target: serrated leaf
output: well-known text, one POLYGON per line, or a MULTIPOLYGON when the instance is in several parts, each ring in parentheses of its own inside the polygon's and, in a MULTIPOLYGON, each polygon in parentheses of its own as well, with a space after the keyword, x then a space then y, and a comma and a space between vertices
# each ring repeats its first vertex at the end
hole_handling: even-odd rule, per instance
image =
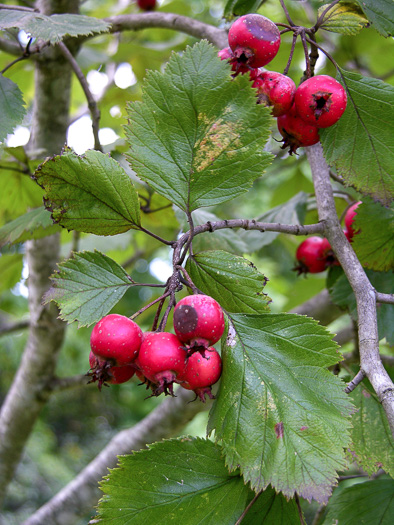
POLYGON ((119 468, 112 469, 100 488, 106 495, 99 501, 98 516, 93 523, 110 523, 116 525, 148 524, 165 525, 172 523, 184 523, 188 525, 205 525, 234 524, 246 506, 247 500, 250 496, 250 491, 239 475, 230 475, 226 468, 219 447, 210 441, 197 438, 184 437, 177 439, 159 442, 149 446, 149 449, 137 452, 132 455, 120 457, 119 468))
POLYGON ((264 0, 228 0, 224 9, 224 15, 223 15, 226 19, 230 19, 236 16, 240 16, 249 13, 256 13, 258 9, 262 4, 264 0))
POLYGON ((26 108, 24 106, 23 96, 18 86, 12 81, 9 78, 5 77, 0 73, 0 139, 1 142, 7 137, 22 120, 26 112, 26 108))
POLYGON ((200 207, 215 205, 236 197, 249 189, 255 179, 262 175, 272 158, 271 154, 262 150, 268 137, 271 118, 266 108, 256 104, 255 94, 248 79, 243 74, 232 80, 229 65, 217 57, 217 50, 205 41, 201 41, 192 48, 188 47, 182 56, 173 53, 163 73, 152 71, 148 74, 143 91, 142 102, 134 102, 128 107, 129 124, 126 128, 126 133, 131 149, 129 157, 132 167, 140 178, 147 182, 160 194, 168 198, 184 211, 192 211, 200 207))
POLYGON ((392 36, 394 35, 394 19, 393 4, 392 0, 356 0, 368 18, 368 19, 379 33, 385 37, 392 36))
MULTIPOLYGON (((299 192, 285 203, 277 206, 260 216, 256 218, 257 221, 262 222, 293 224, 303 224, 305 218, 308 195, 303 192, 299 192)), ((240 236, 248 246, 248 252, 254 252, 271 243, 276 239, 279 234, 278 232, 263 232, 242 230, 239 234, 240 236)))
MULTIPOLYGON (((338 276, 339 271, 338 269, 336 281, 331 285, 329 290, 332 301, 339 306, 348 308, 350 314, 355 321, 357 320, 357 307, 355 297, 352 289, 345 275, 338 276)), ((390 304, 385 304, 379 303, 377 306, 377 318, 379 339, 385 338, 390 345, 394 345, 394 305, 390 304)), ((391 272, 375 272, 371 270, 366 270, 366 274, 372 285, 377 291, 390 294, 394 293, 394 274, 391 272)))
POLYGON ((11 288, 18 283, 21 278, 21 276, 23 265, 23 254, 0 254, 0 273, 1 277, 0 282, 0 292, 11 288))
POLYGON ((328 512, 322 525, 331 525, 335 523, 342 525, 392 525, 394 513, 394 480, 378 480, 362 482, 343 489, 336 489, 328 508, 328 512))
POLYGON ((208 251, 196 254, 188 259, 186 267, 195 285, 202 291, 213 297, 226 311, 236 313, 260 313, 269 310, 268 303, 270 299, 262 292, 267 280, 256 268, 251 262, 242 257, 230 254, 224 251, 208 251))
POLYGON ((269 484, 289 498, 296 493, 309 500, 314 499, 326 503, 336 480, 336 470, 345 468, 344 448, 349 444, 348 419, 352 406, 344 391, 344 384, 326 369, 340 360, 336 345, 327 330, 312 319, 292 314, 262 314, 256 315, 230 315, 235 331, 228 337, 226 347, 222 350, 223 370, 217 399, 212 409, 208 427, 209 431, 215 430, 215 437, 223 448, 229 469, 233 470, 239 466, 244 477, 256 492, 269 484))
POLYGON ((324 130, 320 130, 320 136, 327 162, 335 166, 347 185, 352 186, 362 193, 380 201, 384 204, 389 204, 394 197, 394 180, 393 176, 394 156, 394 144, 392 140, 394 133, 394 87, 377 79, 364 77, 358 74, 339 69, 339 74, 337 78, 347 90, 348 98, 347 108, 339 121, 333 126, 324 130))
POLYGON ((29 239, 38 239, 53 234, 60 230, 59 226, 54 225, 50 213, 42 207, 30 211, 16 219, 8 223, 0 229, 0 248, 7 244, 13 244, 23 242, 29 239))
POLYGON ((394 473, 394 440, 382 405, 377 398, 372 388, 364 382, 349 395, 358 410, 352 415, 352 422, 351 437, 352 443, 349 448, 353 458, 361 468, 370 475, 377 472, 381 468, 393 477, 394 473))
POLYGON ((56 14, 48 16, 41 13, 7 10, 0 10, 0 28, 3 29, 15 27, 22 29, 33 37, 40 38, 53 44, 60 42, 66 35, 74 37, 81 35, 89 35, 108 31, 110 24, 102 20, 84 15, 70 14, 56 14))
POLYGON ((55 301, 60 309, 60 318, 68 322, 79 321, 79 326, 87 326, 100 320, 112 309, 123 296, 129 287, 133 286, 132 282, 125 270, 113 260, 100 252, 80 252, 58 265, 59 271, 52 276, 53 287, 45 294, 45 303, 55 301))
POLYGON ((46 160, 35 172, 35 178, 39 184, 46 192, 44 200, 45 207, 51 212, 54 221, 67 229, 99 235, 115 235, 137 227, 140 223, 140 213, 138 197, 131 180, 121 166, 112 158, 98 151, 90 150, 80 156, 67 149, 63 154, 46 160))
MULTIPOLYGON (((353 3, 349 2, 341 2, 335 5, 325 13, 322 23, 323 24, 319 27, 328 31, 349 35, 354 35, 369 25, 368 19, 364 15, 362 10, 353 3)), ((318 17, 320 17, 330 4, 322 5, 318 10, 318 17)))
POLYGON ((388 271, 394 269, 394 207, 386 208, 374 203, 370 201, 365 201, 357 207, 357 213, 354 223, 354 228, 361 231, 354 236, 352 242, 353 247, 360 261, 364 267, 372 269, 376 271, 388 271))

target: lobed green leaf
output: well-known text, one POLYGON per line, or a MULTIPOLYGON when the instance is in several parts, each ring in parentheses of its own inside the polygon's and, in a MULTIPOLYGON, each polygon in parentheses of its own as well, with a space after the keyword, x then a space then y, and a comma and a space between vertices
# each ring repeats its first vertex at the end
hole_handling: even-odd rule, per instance
POLYGON ((370 21, 372 25, 383 37, 394 36, 394 13, 392 0, 356 0, 359 5, 370 21))
MULTIPOLYGON (((369 25, 368 19, 365 16, 360 8, 353 3, 349 2, 340 2, 329 9, 325 14, 320 28, 329 31, 349 35, 354 35, 369 25)), ((320 17, 330 4, 325 4, 318 9, 318 17, 320 17)))

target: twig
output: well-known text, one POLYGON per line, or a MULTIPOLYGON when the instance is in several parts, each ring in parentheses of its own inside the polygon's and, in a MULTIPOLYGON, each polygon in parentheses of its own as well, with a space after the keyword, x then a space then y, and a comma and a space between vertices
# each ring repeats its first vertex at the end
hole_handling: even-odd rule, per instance
MULTIPOLYGON (((306 41, 307 40, 304 29, 300 35, 302 44, 303 46, 306 64, 306 69, 304 73, 304 77, 305 75, 307 80, 310 78, 312 73, 310 60, 309 53, 306 41)), ((312 41, 308 39, 308 42, 311 43, 312 41)))
POLYGON ((0 9, 19 11, 34 12, 38 12, 38 10, 37 9, 29 8, 30 7, 12 5, 0 4, 0 9))
POLYGON ((7 65, 0 73, 3 74, 15 64, 30 57, 30 46, 33 39, 31 38, 30 38, 22 55, 7 65))
POLYGON ((335 174, 331 169, 329 172, 331 178, 335 181, 343 185, 344 184, 344 180, 343 177, 337 174, 335 174))
POLYGON ((353 391, 366 376, 365 372, 361 369, 359 371, 353 379, 353 380, 349 382, 345 389, 345 393, 349 394, 349 393, 353 391))
POLYGON ((86 386, 88 383, 88 379, 86 374, 80 374, 75 376, 67 377, 61 378, 63 377, 54 377, 53 380, 48 383, 47 390, 52 393, 56 393, 78 387, 86 386))
POLYGON ((322 504, 318 507, 318 508, 314 517, 311 525, 319 525, 321 519, 324 514, 326 507, 326 505, 322 504))
POLYGON ((377 302, 387 304, 394 304, 394 294, 388 294, 375 291, 376 300, 377 302))
POLYGON ((295 25, 291 18, 288 10, 286 6, 285 5, 283 0, 280 0, 280 3, 282 8, 289 23, 293 28, 295 25))
POLYGON ((293 35, 291 48, 288 61, 283 73, 285 75, 287 75, 292 61, 296 43, 298 37, 298 33, 294 32, 293 35))
POLYGON ((152 232, 148 230, 141 226, 138 227, 138 228, 145 233, 150 236, 154 238, 164 244, 169 245, 167 246, 172 246, 174 245, 174 241, 168 241, 164 239, 152 232))
POLYGON ((13 324, 2 326, 0 326, 0 336, 6 335, 28 328, 30 324, 30 320, 25 320, 27 321, 21 321, 13 324))
POLYGON ((135 318, 145 311, 158 302, 161 301, 170 295, 170 292, 165 292, 163 295, 143 307, 130 317, 130 319, 134 320, 135 318))
POLYGON ((254 504, 263 492, 263 490, 260 490, 259 492, 255 494, 253 498, 249 503, 242 513, 238 520, 236 521, 235 525, 240 525, 246 515, 250 509, 254 504))
POLYGON ((320 15, 318 18, 316 23, 313 28, 314 32, 316 32, 319 28, 323 22, 325 15, 341 0, 334 0, 333 2, 328 5, 320 15))
POLYGON ((192 289, 193 293, 194 294, 198 294, 199 292, 197 288, 194 284, 190 276, 185 268, 179 265, 177 265, 176 268, 177 269, 181 271, 185 277, 188 286, 192 289))

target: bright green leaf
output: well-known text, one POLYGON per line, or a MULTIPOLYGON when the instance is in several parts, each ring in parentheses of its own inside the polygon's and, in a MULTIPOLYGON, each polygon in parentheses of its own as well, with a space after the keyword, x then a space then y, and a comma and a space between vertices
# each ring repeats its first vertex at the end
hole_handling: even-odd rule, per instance
POLYGON ((0 247, 1 247, 8 243, 13 244, 23 242, 29 239, 38 239, 52 234, 60 230, 59 226, 54 225, 50 213, 42 207, 30 211, 0 228, 0 247))
POLYGON ((296 492, 304 498, 327 502, 336 479, 336 470, 345 468, 344 448, 349 444, 348 428, 350 424, 348 418, 353 406, 344 392, 344 384, 326 368, 338 362, 340 358, 337 348, 326 329, 310 318, 289 314, 262 314, 256 315, 230 315, 234 328, 222 350, 223 370, 217 399, 213 407, 208 427, 209 431, 215 430, 215 437, 223 447, 230 470, 240 467, 245 480, 250 482, 253 489, 258 491, 270 484, 277 490, 290 497, 296 492))
POLYGON ((235 16, 239 16, 250 13, 255 13, 263 2, 265 0, 228 0, 224 9, 224 18, 230 19, 235 16))
POLYGON ((130 179, 123 169, 114 159, 98 151, 90 150, 83 155, 79 156, 67 149, 63 154, 46 160, 35 172, 35 178, 46 193, 44 201, 45 206, 52 214, 54 221, 63 227, 72 230, 100 235, 115 235, 137 227, 140 223, 140 216, 138 196, 130 179))
POLYGON ((45 302, 55 301, 60 309, 60 318, 66 321, 71 322, 78 320, 80 326, 87 326, 100 320, 112 309, 123 296, 129 287, 133 286, 132 282, 125 270, 113 260, 100 252, 83 252, 77 253, 71 258, 59 264, 59 271, 52 276, 53 286, 45 296, 45 302))
MULTIPOLYGON (((327 11, 324 17, 322 25, 319 27, 328 31, 335 32, 347 35, 355 35, 362 29, 369 25, 368 19, 364 15, 361 9, 353 3, 347 2, 340 2, 327 11)), ((318 10, 318 17, 320 17, 330 4, 322 5, 318 10)))
POLYGON ((21 275, 23 266, 23 254, 0 254, 0 292, 10 289, 21 279, 21 275))
POLYGON ((168 198, 184 211, 192 211, 200 207, 215 205, 236 197, 249 189, 255 179, 261 176, 273 157, 263 149, 268 138, 271 119, 269 111, 256 103, 255 93, 247 76, 231 77, 229 65, 217 57, 217 50, 205 41, 201 41, 192 48, 188 47, 182 56, 173 53, 164 73, 149 71, 143 90, 143 101, 131 104, 128 111, 129 121, 126 132, 131 149, 129 157, 132 166, 140 178, 147 182, 159 193, 168 198))
POLYGON ((269 310, 268 306, 269 298, 264 294, 263 289, 266 283, 266 277, 260 273, 252 263, 242 257, 218 250, 199 253, 188 259, 186 267, 194 283, 199 289, 213 297, 227 312, 242 313, 260 313, 269 310))
POLYGON ((386 37, 394 35, 394 17, 393 0, 356 0, 372 24, 373 27, 382 35, 386 37))
POLYGON ((338 123, 331 127, 320 131, 320 136, 327 162, 335 166, 344 179, 346 184, 352 186, 365 195, 369 195, 385 204, 389 203, 394 197, 394 180, 393 176, 394 156, 394 144, 392 140, 394 133, 394 87, 379 80, 366 77, 340 69, 340 75, 338 79, 346 88, 348 96, 347 108, 338 123))
POLYGON ((8 78, 0 74, 0 140, 1 142, 7 137, 22 120, 26 112, 26 108, 24 106, 24 102, 22 94, 18 86, 8 78))

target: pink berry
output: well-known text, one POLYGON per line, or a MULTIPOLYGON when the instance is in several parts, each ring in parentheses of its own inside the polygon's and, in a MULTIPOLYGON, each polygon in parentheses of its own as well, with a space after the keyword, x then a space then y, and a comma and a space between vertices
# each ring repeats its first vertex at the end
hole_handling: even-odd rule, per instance
POLYGON ((91 377, 89 383, 98 381, 98 386, 101 391, 102 385, 113 384, 120 384, 126 382, 131 379, 136 372, 135 366, 131 364, 122 366, 111 366, 110 362, 101 359, 95 356, 91 350, 89 357, 90 370, 87 375, 91 377))
POLYGON ((155 9, 156 7, 156 0, 137 0, 137 4, 140 9, 146 11, 150 11, 155 9))
POLYGON ((251 86, 257 89, 258 103, 272 107, 272 114, 274 117, 278 117, 288 112, 292 107, 296 90, 296 85, 292 79, 280 73, 274 72, 266 71, 260 73, 251 86))
MULTIPOLYGON (((238 61, 232 52, 230 48, 231 47, 226 47, 218 52, 218 57, 222 60, 226 60, 230 63, 232 67, 232 72, 233 70, 236 74, 240 73, 244 73, 249 72, 250 68, 243 64, 238 62, 238 61)), ((235 76, 237 75, 232 75, 235 76)))
POLYGON ((229 45, 234 55, 238 62, 252 68, 256 68, 261 67, 269 63, 276 55, 279 49, 281 40, 279 30, 273 22, 264 16, 256 14, 247 14, 237 19, 230 28, 228 36, 229 45))
POLYGON ((199 294, 186 296, 175 306, 173 319, 174 329, 180 341, 188 344, 192 347, 198 347, 207 348, 217 342, 223 334, 225 325, 223 312, 219 304, 210 296, 199 294))
POLYGON ((282 149, 289 147, 289 151, 290 155, 296 152, 299 147, 304 147, 316 144, 319 140, 318 128, 314 125, 309 124, 302 120, 295 110, 295 106, 293 105, 289 112, 277 118, 277 123, 278 129, 284 139, 282 149))
POLYGON ((319 273, 325 270, 327 266, 326 254, 325 253, 327 249, 327 240, 321 237, 313 236, 303 241, 298 247, 296 254, 296 258, 299 265, 293 269, 298 270, 298 274, 305 273, 319 273))
POLYGON ((138 325, 130 319, 124 316, 116 314, 109 314, 97 323, 93 329, 90 340, 91 349, 95 356, 103 360, 108 360, 112 365, 123 366, 131 363, 136 359, 141 344, 142 336, 142 332, 138 325))
POLYGON ((181 385, 184 389, 192 390, 200 397, 201 401, 205 402, 205 395, 208 395, 212 400, 214 397, 211 391, 211 386, 219 380, 222 369, 222 363, 221 358, 217 351, 212 347, 205 349, 204 355, 199 352, 195 352, 188 358, 185 370, 179 379, 182 380, 181 385))
POLYGON ((354 234, 359 232, 359 230, 355 231, 352 225, 357 214, 356 210, 358 206, 363 202, 359 201, 351 206, 347 211, 345 215, 344 222, 348 233, 350 238, 349 241, 354 235, 354 234))
POLYGON ((299 115, 306 123, 313 124, 320 128, 324 128, 329 127, 336 123, 345 111, 347 102, 347 97, 346 92, 342 85, 333 78, 326 75, 318 75, 307 80, 298 87, 295 94, 295 104, 296 110, 299 115))

